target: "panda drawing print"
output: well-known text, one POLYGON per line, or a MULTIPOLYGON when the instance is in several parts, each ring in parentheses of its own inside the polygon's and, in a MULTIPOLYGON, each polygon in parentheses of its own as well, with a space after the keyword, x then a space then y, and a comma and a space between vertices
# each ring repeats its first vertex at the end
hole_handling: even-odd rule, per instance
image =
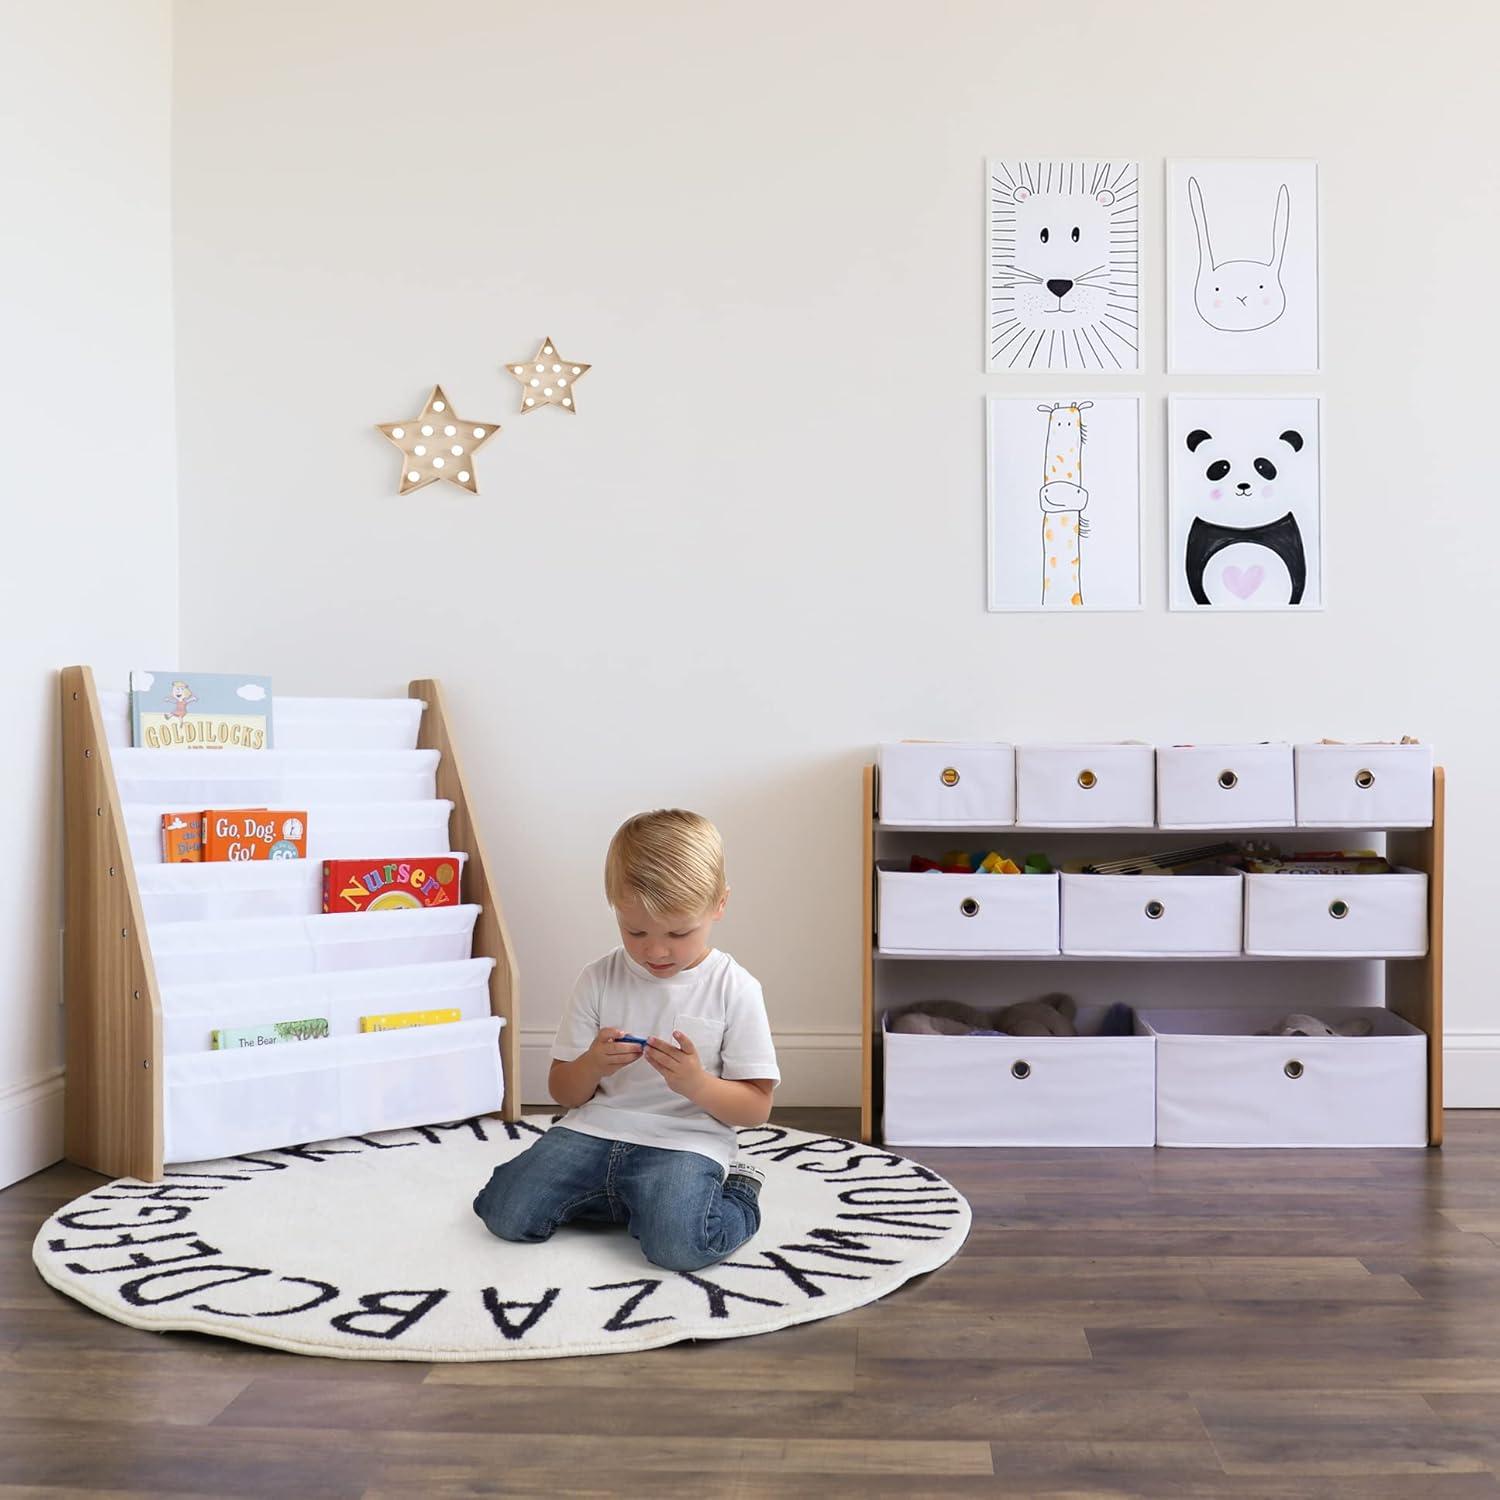
POLYGON ((1191 397, 1175 397, 1170 403, 1171 606, 1176 609, 1265 610, 1322 608, 1322 568, 1320 403, 1317 397, 1191 397))
POLYGON ((1005 372, 1136 372, 1139 368, 1138 165, 1124 161, 992 159, 988 164, 987 369, 1005 372))

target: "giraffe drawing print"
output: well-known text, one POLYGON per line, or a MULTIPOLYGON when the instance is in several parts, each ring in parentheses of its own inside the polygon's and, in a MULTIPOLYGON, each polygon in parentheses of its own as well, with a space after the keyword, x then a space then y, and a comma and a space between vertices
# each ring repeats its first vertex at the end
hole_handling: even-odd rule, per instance
POLYGON ((1083 484, 1083 446, 1087 436, 1081 413, 1094 405, 1091 401, 1039 405, 1037 410, 1048 417, 1043 458, 1043 481, 1039 494, 1042 517, 1042 582, 1041 601, 1044 607, 1082 607, 1082 543, 1088 532, 1087 510, 1089 495, 1083 484))
POLYGON ((1050 613, 1139 608, 1140 399, 1136 396, 1050 397, 991 397, 988 402, 989 490, 989 607, 993 610, 1042 610, 1050 613))

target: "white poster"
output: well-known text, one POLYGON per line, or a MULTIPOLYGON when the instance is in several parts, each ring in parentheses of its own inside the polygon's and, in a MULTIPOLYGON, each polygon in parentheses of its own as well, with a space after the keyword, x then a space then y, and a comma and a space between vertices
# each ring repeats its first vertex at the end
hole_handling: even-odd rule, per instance
POLYGON ((988 406, 989 609, 994 610, 1128 610, 1140 608, 1140 398, 1132 395, 989 397, 988 406))
POLYGON ((1318 178, 1315 161, 1287 160, 1172 161, 1167 164, 1168 326, 1167 369, 1173 373, 1303 373, 1320 369, 1318 178))
POLYGON ((1135 372, 1139 370, 1139 210, 1137 162, 1117 161, 992 159, 988 164, 987 369, 1005 372, 1135 372))
POLYGON ((1323 608, 1323 567, 1320 400, 1317 396, 1178 396, 1169 400, 1170 602, 1172 609, 1271 610, 1323 608))

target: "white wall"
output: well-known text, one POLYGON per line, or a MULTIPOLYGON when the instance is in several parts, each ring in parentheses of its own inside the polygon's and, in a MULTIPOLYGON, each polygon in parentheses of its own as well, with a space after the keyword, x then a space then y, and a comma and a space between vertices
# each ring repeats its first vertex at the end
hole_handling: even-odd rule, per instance
POLYGON ((0 53, 8 64, 0 104, 0 317, 5 353, 0 363, 0 411, 5 412, 4 535, 0 574, 6 628, 0 682, 9 722, 0 742, 0 843, 8 852, 12 894, 0 910, 0 990, 7 1000, 0 1035, 0 1187, 61 1155, 61 813, 56 670, 73 662, 91 663, 104 680, 120 680, 131 663, 174 660, 177 652, 177 539, 170 258, 170 7, 165 0, 53 0, 0 8, 0 53))
MULTIPOLYGON (((1500 45, 1500 14, 1485 0, 1457 0, 1410 24, 1395 6, 1267 0, 1254 9, 1190 0, 1037 8, 980 0, 538 5, 454 0, 420 22, 396 0, 177 6, 175 185, 181 440, 183 661, 264 668, 283 691, 396 692, 415 674, 446 679, 519 949, 529 1042, 545 1041, 576 969, 612 939, 598 876, 606 838, 626 813, 664 802, 700 807, 723 825, 736 889, 723 943, 762 977, 799 1098, 851 1099, 858 985, 858 767, 881 737, 927 736, 1215 738, 1421 735, 1438 743, 1452 779, 1448 960, 1453 1102, 1500 1104, 1500 1023, 1492 999, 1489 915, 1500 905, 1494 693, 1485 653, 1495 633, 1487 477, 1474 439, 1491 425, 1498 304, 1483 268, 1498 239, 1489 59, 1500 45), (1169 155, 1315 156, 1323 168, 1326 337, 1326 402, 1328 612, 1203 618, 1165 613, 1162 482, 1161 161, 1169 155), (1122 617, 989 616, 984 609, 982 396, 1012 388, 983 372, 983 160, 1019 153, 1138 155, 1148 187, 1146 375, 1092 385, 1147 393, 1146 612, 1122 617), (437 380, 467 417, 505 421, 478 461, 479 499, 443 487, 396 499, 397 457, 371 425, 412 415, 437 380), (548 335, 595 368, 579 388, 580 414, 515 415, 517 389, 501 369, 548 335)), ((1212 391, 1233 381, 1182 377, 1175 388, 1212 391)))

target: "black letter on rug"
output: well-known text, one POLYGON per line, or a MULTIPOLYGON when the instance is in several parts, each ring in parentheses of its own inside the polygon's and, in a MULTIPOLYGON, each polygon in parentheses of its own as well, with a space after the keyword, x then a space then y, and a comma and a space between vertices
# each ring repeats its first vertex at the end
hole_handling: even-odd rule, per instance
POLYGON ((520 1340, 541 1319, 552 1306, 560 1292, 560 1288, 549 1288, 541 1298, 534 1302, 516 1301, 499 1301, 495 1287, 484 1287, 482 1291, 484 1304, 496 1326, 508 1340, 520 1340), (507 1309, 527 1308, 531 1310, 520 1323, 513 1323, 507 1315, 507 1309))
POLYGON ((725 1261, 719 1263, 721 1267, 761 1271, 774 1270, 783 1274, 809 1298, 821 1297, 826 1293, 809 1278, 813 1276, 821 1276, 833 1279, 858 1280, 870 1280, 868 1274, 844 1273, 829 1270, 797 1267, 776 1251, 764 1250, 759 1252, 769 1264, 763 1265, 743 1262, 725 1261))
POLYGON ((337 1288, 323 1281, 292 1275, 283 1275, 278 1279, 290 1283, 299 1283, 320 1289, 312 1297, 303 1302, 288 1308, 238 1312, 213 1307, 206 1304, 194 1304, 195 1309, 226 1317, 257 1318, 268 1318, 291 1315, 308 1311, 320 1306, 339 1294, 337 1288))
POLYGON ((351 1335, 392 1340, 400 1336, 441 1302, 449 1293, 443 1288, 426 1291, 390 1291, 360 1295, 358 1299, 363 1310, 343 1313, 330 1318, 331 1326, 351 1335), (355 1327, 357 1319, 392 1318, 397 1320, 385 1329, 355 1327), (406 1308, 393 1304, 390 1298, 419 1298, 413 1306, 406 1308))
POLYGON ((702 1289, 708 1297, 710 1314, 715 1319, 728 1318, 726 1302, 728 1297, 772 1307, 783 1307, 783 1303, 726 1289, 713 1282, 689 1272, 678 1272, 679 1276, 702 1289))
POLYGON ((655 1323, 675 1320, 672 1315, 642 1319, 630 1319, 630 1316, 645 1298, 653 1293, 662 1284, 660 1279, 645 1278, 639 1280, 593 1286, 591 1290, 597 1291, 626 1289, 634 1286, 641 1289, 627 1299, 603 1325, 604 1331, 613 1332, 642 1327, 655 1323))

